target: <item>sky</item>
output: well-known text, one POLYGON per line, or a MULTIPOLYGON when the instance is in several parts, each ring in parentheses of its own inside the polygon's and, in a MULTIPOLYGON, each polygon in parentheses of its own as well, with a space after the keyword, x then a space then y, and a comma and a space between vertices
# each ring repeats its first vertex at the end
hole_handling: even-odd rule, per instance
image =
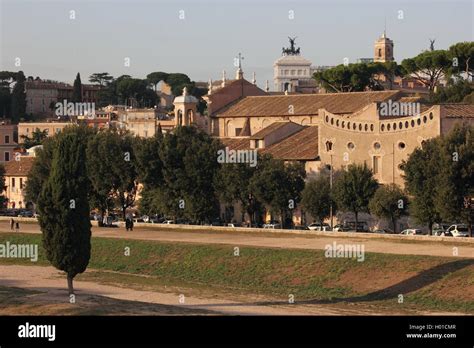
POLYGON ((297 37, 296 46, 301 48, 301 55, 316 65, 340 65, 346 56, 351 63, 362 57, 373 57, 373 44, 386 28, 387 36, 394 41, 395 59, 399 62, 405 58, 412 57, 429 47, 429 39, 436 39, 435 48, 445 49, 454 43, 462 41, 474 41, 474 0, 306 0, 166 0, 70 0, 0 0, 0 70, 18 71, 23 70, 26 75, 72 83, 77 72, 81 72, 82 82, 86 83, 89 75, 95 72, 107 72, 116 77, 125 74, 144 79, 149 72, 158 71, 186 73, 195 82, 221 79, 222 70, 226 70, 228 78, 235 78, 234 59, 240 51, 244 58, 242 64, 245 78, 251 80, 255 71, 258 86, 264 88, 266 79, 273 88, 273 62, 281 56, 281 48, 289 46, 288 36, 297 37), (131 64, 126 66, 126 57, 131 64))

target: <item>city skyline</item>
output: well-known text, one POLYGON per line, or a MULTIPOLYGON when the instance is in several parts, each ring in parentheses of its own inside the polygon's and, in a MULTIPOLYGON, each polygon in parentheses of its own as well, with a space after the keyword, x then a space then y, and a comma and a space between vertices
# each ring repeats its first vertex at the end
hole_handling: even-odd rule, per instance
POLYGON ((1 5, 1 70, 23 70, 26 75, 72 83, 76 73, 80 71, 83 82, 87 81, 90 74, 97 72, 107 72, 116 77, 125 74, 141 78, 154 71, 179 72, 186 73, 194 82, 221 79, 222 70, 226 70, 228 78, 233 79, 235 72, 234 59, 240 51, 245 58, 243 62, 244 77, 250 81, 255 71, 258 86, 264 88, 266 79, 273 88, 273 62, 281 56, 281 48, 288 46, 288 36, 297 37, 296 45, 301 48, 301 55, 311 61, 314 66, 341 64, 346 56, 353 63, 359 58, 373 57, 373 44, 386 28, 387 34, 395 43, 395 58, 399 63, 405 58, 412 57, 429 47, 429 39, 436 39, 435 48, 446 49, 456 42, 473 40, 472 2, 463 0, 452 2, 442 1, 431 3, 419 0, 414 3, 386 1, 381 2, 367 1, 355 4, 344 1, 329 2, 319 1, 313 3, 306 1, 280 2, 257 1, 257 3, 228 1, 223 3, 210 1, 204 3, 157 1, 139 1, 135 7, 130 7, 130 2, 81 2, 43 1, 39 2, 2 0, 1 5), (108 8, 113 9, 113 16, 104 16, 108 8), (458 23, 452 26, 435 25, 435 23, 458 23), (14 65, 16 57, 21 58, 21 66, 14 65), (123 66, 126 58, 130 58, 130 67, 123 66), (22 26, 15 25, 21 18, 22 26), (398 19, 402 10, 403 19, 398 19))

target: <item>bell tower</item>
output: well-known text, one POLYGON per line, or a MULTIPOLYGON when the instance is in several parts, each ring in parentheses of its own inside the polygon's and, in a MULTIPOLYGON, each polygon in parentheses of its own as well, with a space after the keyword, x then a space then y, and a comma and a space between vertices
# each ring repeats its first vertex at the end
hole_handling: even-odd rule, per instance
POLYGON ((188 94, 187 87, 184 87, 182 96, 179 96, 175 98, 173 103, 175 107, 175 126, 189 126, 193 124, 197 123, 197 108, 198 100, 193 96, 188 94))
POLYGON ((386 37, 386 32, 384 31, 382 35, 379 39, 375 41, 374 50, 374 62, 381 62, 394 61, 394 57, 393 52, 394 44, 392 40, 386 37))

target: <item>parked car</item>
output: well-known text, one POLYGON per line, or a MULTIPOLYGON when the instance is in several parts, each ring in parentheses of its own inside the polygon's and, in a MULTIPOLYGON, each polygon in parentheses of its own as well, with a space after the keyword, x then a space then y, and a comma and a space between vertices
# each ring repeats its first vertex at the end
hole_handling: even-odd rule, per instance
POLYGON ((303 225, 296 225, 292 228, 295 230, 310 230, 307 226, 303 225))
POLYGON ((228 222, 227 227, 231 227, 233 228, 237 227, 241 227, 241 225, 237 223, 229 223, 228 222))
POLYGON ((32 211, 26 210, 27 211, 23 211, 18 214, 18 217, 27 217, 29 218, 34 217, 34 213, 32 211))
POLYGON ((279 229, 281 228, 281 224, 279 222, 275 221, 270 221, 270 222, 263 225, 263 228, 266 229, 279 229))
POLYGON ((401 235, 421 235, 423 234, 421 230, 419 229, 407 229, 403 230, 400 234, 401 235))
POLYGON ((309 230, 322 231, 330 231, 331 229, 330 225, 326 223, 323 223, 321 226, 321 223, 313 223, 307 226, 309 230))
POLYGON ((350 230, 349 227, 342 224, 336 224, 333 229, 333 231, 338 232, 346 232, 350 230))
POLYGON ((162 223, 164 220, 164 218, 161 218, 157 216, 152 216, 150 217, 148 222, 151 223, 162 223))
POLYGON ((172 220, 165 220, 161 223, 164 224, 174 224, 174 221, 172 220))
POLYGON ((468 226, 464 224, 453 224, 455 225, 451 225, 444 233, 445 233, 449 234, 454 237, 469 237, 469 233, 468 226))
POLYGON ((433 235, 436 236, 442 236, 445 231, 451 226, 451 224, 443 223, 435 223, 433 226, 433 235))
POLYGON ((373 233, 382 234, 393 234, 394 232, 392 230, 388 229, 376 229, 378 230, 374 230, 373 233))
POLYGON ((357 225, 355 221, 345 221, 343 224, 343 226, 348 230, 346 231, 365 232, 369 232, 368 225, 366 221, 359 221, 358 220, 357 225))

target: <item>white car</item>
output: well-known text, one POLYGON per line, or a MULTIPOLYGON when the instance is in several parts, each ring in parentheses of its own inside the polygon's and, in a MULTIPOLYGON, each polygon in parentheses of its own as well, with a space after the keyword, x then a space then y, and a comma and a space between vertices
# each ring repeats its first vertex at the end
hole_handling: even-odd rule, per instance
POLYGON ((280 229, 281 227, 281 225, 277 223, 266 223, 268 224, 264 224, 263 227, 265 229, 280 229))
POLYGON ((329 224, 323 223, 322 225, 319 223, 313 223, 307 226, 309 230, 318 231, 330 231, 331 229, 329 224))
POLYGON ((161 223, 165 224, 174 224, 174 221, 172 220, 166 220, 161 223))
POLYGON ((451 235, 454 237, 469 237, 469 231, 467 225, 463 224, 453 224, 455 225, 451 225, 445 232, 446 235, 451 235))
POLYGON ((419 235, 423 234, 421 230, 419 229, 407 229, 403 230, 400 234, 401 235, 419 235))

